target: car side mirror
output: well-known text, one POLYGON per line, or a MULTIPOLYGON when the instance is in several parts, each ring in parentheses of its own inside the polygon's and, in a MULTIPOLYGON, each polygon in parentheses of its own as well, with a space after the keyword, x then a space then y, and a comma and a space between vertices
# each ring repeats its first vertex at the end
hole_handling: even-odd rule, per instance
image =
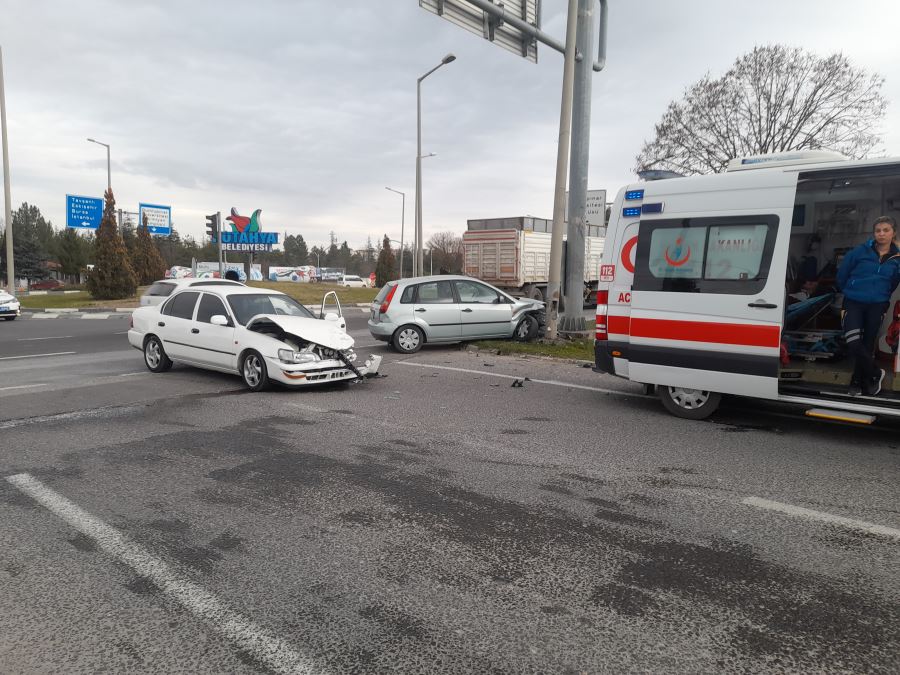
POLYGON ((213 315, 210 319, 210 323, 214 325, 221 326, 229 326, 229 321, 227 317, 223 315, 213 315))
POLYGON ((340 318, 338 314, 333 312, 328 312, 323 317, 325 321, 336 322, 338 322, 340 318))

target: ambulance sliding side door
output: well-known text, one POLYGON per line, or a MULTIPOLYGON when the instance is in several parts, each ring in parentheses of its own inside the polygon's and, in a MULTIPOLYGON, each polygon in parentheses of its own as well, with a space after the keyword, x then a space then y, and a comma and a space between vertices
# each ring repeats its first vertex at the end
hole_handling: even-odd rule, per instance
POLYGON ((639 382, 766 398, 778 398, 780 332, 783 318, 787 253, 791 223, 773 209, 752 214, 642 220, 639 228, 631 306, 629 358, 629 379, 639 382))

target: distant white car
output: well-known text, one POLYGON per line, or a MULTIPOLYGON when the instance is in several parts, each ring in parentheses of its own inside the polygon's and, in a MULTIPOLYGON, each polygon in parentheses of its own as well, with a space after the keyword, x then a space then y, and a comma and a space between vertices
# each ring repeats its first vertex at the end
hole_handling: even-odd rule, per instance
POLYGON ((342 286, 347 287, 359 287, 364 288, 368 286, 367 282, 359 276, 355 275, 342 275, 338 283, 342 286))
POLYGON ((222 372, 240 374, 250 391, 261 391, 272 381, 293 387, 350 381, 377 374, 382 356, 374 355, 361 364, 357 364, 353 338, 346 332, 346 324, 340 312, 327 314, 321 319, 289 296, 277 291, 253 288, 238 284, 188 286, 178 289, 160 305, 139 307, 132 315, 132 325, 128 333, 129 344, 143 352, 145 364, 151 372, 162 372, 171 368, 173 361, 222 372))
POLYGON ((246 287, 243 283, 237 281, 222 279, 173 278, 158 281, 149 286, 140 299, 140 306, 153 306, 161 304, 177 289, 189 287, 234 286, 246 287))
POLYGON ((7 292, 3 289, 0 289, 0 317, 7 321, 14 321, 20 314, 20 303, 15 297, 7 292))

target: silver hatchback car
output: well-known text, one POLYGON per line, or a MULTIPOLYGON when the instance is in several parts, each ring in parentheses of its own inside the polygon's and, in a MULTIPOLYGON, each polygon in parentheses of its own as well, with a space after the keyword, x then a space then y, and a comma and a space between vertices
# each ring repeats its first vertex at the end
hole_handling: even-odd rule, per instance
POLYGON ((388 342, 397 350, 404 353, 416 352, 426 343, 442 343, 491 338, 512 338, 520 340, 530 340, 541 335, 545 326, 545 310, 543 302, 524 298, 517 299, 492 286, 474 278, 458 275, 442 275, 390 281, 382 288, 372 304, 368 324, 370 332, 376 339, 388 342))

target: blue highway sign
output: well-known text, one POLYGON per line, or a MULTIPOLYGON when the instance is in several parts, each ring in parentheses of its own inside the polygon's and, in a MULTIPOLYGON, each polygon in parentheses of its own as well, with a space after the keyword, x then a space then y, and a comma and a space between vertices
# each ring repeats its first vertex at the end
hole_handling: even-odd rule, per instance
POLYGON ((148 223, 147 226, 150 234, 155 235, 167 236, 171 234, 171 206, 166 206, 141 203, 139 206, 139 223, 143 222, 144 215, 146 215, 148 223))
POLYGON ((103 199, 90 197, 66 194, 66 227, 70 228, 89 229, 95 230, 100 226, 103 210, 103 199))

